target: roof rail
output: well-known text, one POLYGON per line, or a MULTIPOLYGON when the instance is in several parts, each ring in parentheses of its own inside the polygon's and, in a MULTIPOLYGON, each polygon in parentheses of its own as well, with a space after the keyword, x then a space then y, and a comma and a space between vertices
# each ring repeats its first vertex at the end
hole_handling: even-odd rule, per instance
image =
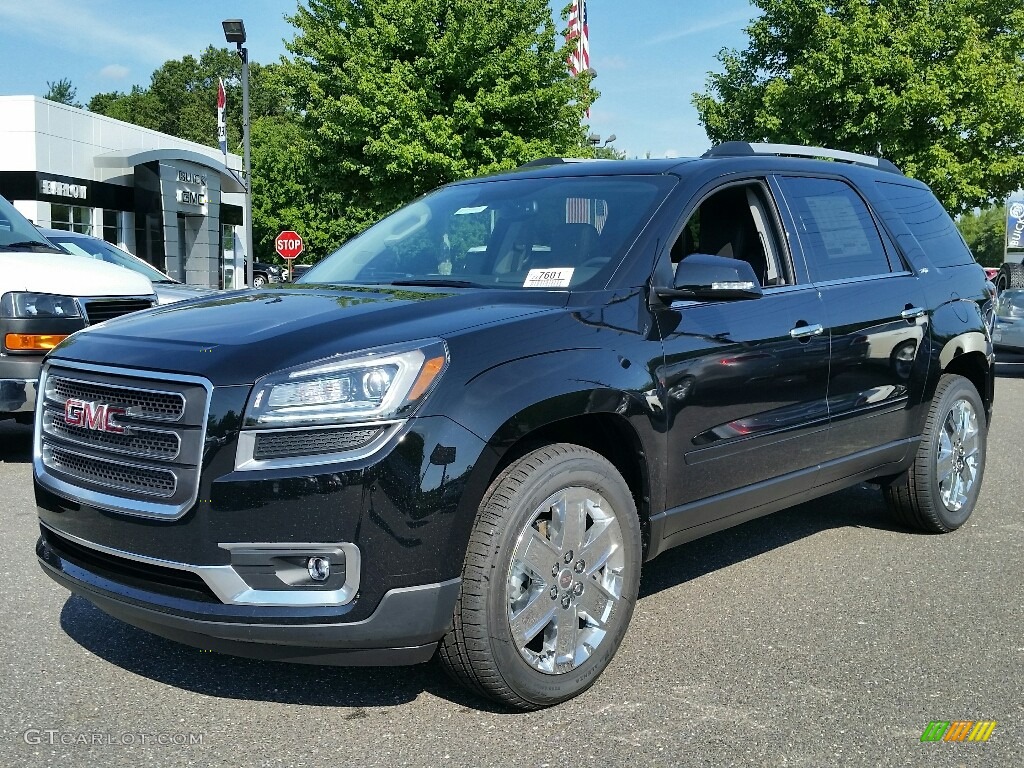
POLYGON ((586 162, 595 162, 605 160, 610 160, 610 158, 578 158, 556 157, 545 157, 532 160, 518 166, 515 170, 537 167, 586 162))
POLYGON ((828 148, 799 145, 768 143, 754 143, 739 141, 729 141, 712 147, 702 156, 706 158, 763 155, 803 157, 808 158, 824 158, 864 166, 873 167, 880 170, 903 175, 901 170, 890 161, 883 158, 828 148))
POLYGON ((565 158, 559 157, 549 156, 547 157, 538 158, 524 163, 517 167, 517 170, 535 167, 549 166, 562 164, 566 162, 565 158))

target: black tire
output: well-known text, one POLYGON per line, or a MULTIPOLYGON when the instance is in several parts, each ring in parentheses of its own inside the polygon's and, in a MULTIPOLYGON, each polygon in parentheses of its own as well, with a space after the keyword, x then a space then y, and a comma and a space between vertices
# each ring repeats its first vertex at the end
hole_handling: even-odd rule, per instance
MULTIPOLYGON (((590 687, 612 659, 628 627, 638 594, 641 560, 641 531, 632 494, 615 467, 594 451, 572 444, 554 444, 533 451, 509 465, 494 481, 484 496, 470 537, 452 629, 441 642, 438 655, 449 673, 457 680, 489 698, 518 709, 531 710, 553 705, 578 695, 590 687), (559 543, 570 534, 571 516, 566 514, 567 525, 558 525, 558 499, 574 500, 589 513, 576 517, 581 545, 573 553, 559 543), (533 617, 520 637, 534 637, 525 644, 518 643, 512 627, 519 617, 533 617), (583 559, 597 541, 613 554, 586 564, 583 559), (573 648, 572 659, 559 665, 562 622, 567 628, 564 643, 573 648), (552 565, 544 575, 529 567, 530 559, 552 565), (603 623, 590 620, 587 605, 600 606, 592 611, 603 615, 603 623), (619 597, 613 600, 606 591, 608 583, 618 588, 619 597), (587 506, 585 499, 601 498, 600 507, 587 506), (608 564, 591 572, 597 562, 608 564), (587 645, 600 630, 601 638, 587 645)), ((577 506, 566 502, 566 511, 577 506)))
POLYGON ((265 286, 268 282, 266 276, 258 273, 253 275, 253 288, 261 288, 265 286))
POLYGON ((950 532, 962 526, 970 516, 976 503, 982 482, 985 467, 987 428, 986 413, 980 396, 970 381, 958 375, 945 374, 941 378, 931 403, 922 438, 913 464, 907 472, 884 489, 885 500, 896 519, 909 527, 932 533, 950 532), (974 437, 961 440, 956 427, 964 410, 969 410, 974 420, 974 437), (965 492, 958 491, 955 484, 958 476, 963 483, 965 475, 973 477, 965 492), (939 461, 948 457, 951 475, 939 470, 939 461))
POLYGON ((994 281, 998 292, 1008 289, 1013 289, 1024 288, 1024 264, 1018 263, 1005 263, 1001 265, 994 281))

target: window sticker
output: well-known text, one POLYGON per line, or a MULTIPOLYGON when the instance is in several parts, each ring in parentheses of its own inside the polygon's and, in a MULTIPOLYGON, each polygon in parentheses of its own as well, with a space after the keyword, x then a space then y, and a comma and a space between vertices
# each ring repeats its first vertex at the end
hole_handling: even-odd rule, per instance
POLYGON ((488 205, 483 205, 475 207, 464 207, 457 210, 453 215, 463 215, 480 213, 487 210, 488 205))
POLYGON ((523 287, 549 288, 561 288, 568 287, 574 272, 574 268, 547 268, 543 269, 531 269, 528 273, 524 282, 523 287))
POLYGON ((822 237, 828 257, 837 259, 871 255, 871 249, 863 223, 851 201, 844 197, 833 195, 805 198, 808 209, 822 237))

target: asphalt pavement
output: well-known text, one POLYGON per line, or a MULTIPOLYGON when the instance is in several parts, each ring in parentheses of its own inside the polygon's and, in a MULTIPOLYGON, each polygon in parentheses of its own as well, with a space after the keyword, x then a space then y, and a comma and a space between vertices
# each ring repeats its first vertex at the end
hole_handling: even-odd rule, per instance
POLYGON ((983 492, 974 515, 964 529, 946 536, 919 535, 891 524, 879 493, 867 486, 853 488, 672 550, 647 566, 632 626, 613 664, 588 693, 557 708, 526 714, 503 711, 460 689, 434 663, 411 668, 353 669, 296 666, 233 658, 182 646, 120 623, 49 581, 35 562, 36 525, 31 480, 29 429, 0 423, 0 568, 6 587, 0 595, 0 633, 5 671, 0 679, 0 766, 548 766, 1024 766, 1024 486, 1024 376, 1007 371, 999 379, 983 492), (995 721, 988 742, 921 742, 921 734, 932 721, 995 721))

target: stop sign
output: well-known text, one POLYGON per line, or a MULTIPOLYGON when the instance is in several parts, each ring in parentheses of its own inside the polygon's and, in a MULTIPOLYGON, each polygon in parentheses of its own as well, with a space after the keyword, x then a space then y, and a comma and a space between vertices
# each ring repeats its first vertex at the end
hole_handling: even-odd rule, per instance
POLYGON ((302 252, 304 247, 301 236, 296 231, 287 230, 280 233, 275 239, 275 250, 283 259, 290 260, 297 258, 302 252))

